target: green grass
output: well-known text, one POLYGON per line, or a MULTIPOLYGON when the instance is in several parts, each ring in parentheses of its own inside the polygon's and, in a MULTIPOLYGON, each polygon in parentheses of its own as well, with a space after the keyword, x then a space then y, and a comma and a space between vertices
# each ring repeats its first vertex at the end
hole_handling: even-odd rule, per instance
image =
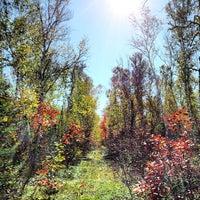
POLYGON ((95 150, 91 152, 87 155, 88 160, 82 162, 77 166, 71 169, 73 174, 73 180, 67 180, 60 189, 59 193, 56 195, 56 199, 60 200, 64 199, 68 199, 70 200, 74 199, 81 200, 102 200, 127 199, 128 195, 128 191, 121 181, 114 178, 112 169, 106 164, 102 157, 105 154, 100 150, 95 150))
MULTIPOLYGON (((79 165, 66 169, 60 170, 55 179, 61 183, 58 194, 52 195, 49 199, 54 200, 52 199, 59 200, 123 200, 130 199, 130 195, 129 195, 127 187, 118 179, 114 177, 112 168, 107 164, 103 158, 104 152, 103 149, 94 150, 89 153, 86 160, 81 161, 79 165)), ((48 199, 43 193, 38 192, 34 195, 34 199, 43 200, 48 199)), ((29 187, 28 186, 27 190, 26 198, 23 198, 24 200, 30 198, 31 190, 33 191, 33 188, 29 187)))

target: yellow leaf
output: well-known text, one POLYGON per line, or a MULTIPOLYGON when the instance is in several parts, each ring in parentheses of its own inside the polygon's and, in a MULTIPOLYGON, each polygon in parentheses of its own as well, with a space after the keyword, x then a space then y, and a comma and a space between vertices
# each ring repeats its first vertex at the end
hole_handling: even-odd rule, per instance
POLYGON ((36 107, 38 107, 38 105, 39 104, 35 103, 31 106, 36 107))
POLYGON ((3 122, 7 122, 8 120, 8 116, 4 116, 3 121, 3 122))

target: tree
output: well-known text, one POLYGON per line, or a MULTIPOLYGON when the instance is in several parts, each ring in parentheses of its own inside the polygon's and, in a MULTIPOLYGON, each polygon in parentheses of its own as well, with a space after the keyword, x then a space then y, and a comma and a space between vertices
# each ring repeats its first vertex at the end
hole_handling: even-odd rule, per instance
POLYGON ((171 114, 176 111, 178 107, 181 103, 180 103, 182 100, 182 96, 181 92, 178 87, 177 74, 178 73, 176 67, 176 58, 175 47, 174 49, 175 44, 174 40, 168 35, 167 37, 166 35, 166 45, 164 46, 166 51, 165 50, 165 54, 163 57, 166 59, 163 59, 165 63, 165 65, 162 65, 160 68, 160 73, 162 77, 162 85, 164 100, 164 112, 167 113, 171 113, 171 114))
POLYGON ((111 79, 112 81, 113 91, 115 91, 114 95, 116 95, 115 98, 115 104, 120 106, 123 118, 123 132, 131 132, 133 129, 135 122, 134 102, 133 95, 132 96, 131 78, 131 74, 129 70, 121 67, 117 67, 113 69, 113 76, 111 79))
MULTIPOLYGON (((87 52, 84 40, 79 43, 78 50, 73 49, 69 43, 67 22, 71 17, 68 7, 69 0, 63 0, 43 1, 37 0, 23 1, 5 0, 0 3, 1 14, 0 15, 0 60, 2 67, 12 73, 14 79, 11 81, 15 88, 15 94, 12 98, 20 112, 16 117, 18 123, 15 123, 16 139, 12 144, 13 148, 13 161, 16 168, 16 176, 20 177, 15 184, 22 187, 16 189, 16 196, 21 194, 25 186, 40 166, 42 160, 47 153, 52 149, 46 146, 46 138, 50 147, 56 141, 52 141, 57 132, 57 117, 59 112, 47 101, 55 91, 55 86, 59 84, 64 76, 70 82, 70 76, 73 70, 77 71, 79 66, 81 69, 84 64, 84 57, 87 52)), ((68 85, 68 91, 74 83, 68 85)), ((61 139, 57 137, 57 142, 61 139)))
POLYGON ((144 97, 146 92, 145 85, 149 84, 148 83, 146 79, 148 75, 148 69, 149 71, 147 64, 145 59, 144 61, 142 54, 140 53, 136 53, 130 58, 131 62, 131 66, 132 68, 131 72, 132 76, 131 75, 132 84, 137 104, 137 112, 139 120, 139 127, 143 129, 145 129, 145 118, 144 114, 145 110, 144 105, 144 97))
POLYGON ((104 114, 102 120, 100 124, 100 136, 101 142, 105 143, 106 141, 109 137, 109 131, 107 125, 107 119, 106 114, 104 114))
POLYGON ((152 76, 150 80, 151 80, 151 87, 149 87, 150 92, 152 95, 155 91, 151 89, 155 87, 156 95, 156 99, 160 116, 159 117, 157 123, 161 121, 163 113, 162 102, 160 85, 159 74, 156 73, 157 69, 155 65, 155 60, 158 55, 158 50, 156 45, 156 41, 161 28, 161 21, 151 14, 151 13, 148 7, 143 6, 141 13, 141 19, 137 18, 134 16, 131 17, 131 22, 132 26, 134 29, 134 35, 132 36, 131 45, 132 46, 134 51, 141 53, 146 59, 149 66, 150 67, 152 76))
POLYGON ((69 115, 69 121, 78 123, 84 130, 85 137, 87 141, 88 144, 89 139, 94 127, 95 118, 96 100, 94 95, 93 86, 92 80, 84 73, 79 73, 75 79, 74 88, 72 92, 70 101, 71 106, 69 110, 68 111, 67 115, 69 115))
POLYGON ((185 102, 183 100, 182 104, 188 108, 190 112, 194 117, 197 122, 197 112, 196 107, 198 107, 197 99, 196 99, 194 91, 195 83, 195 73, 199 71, 198 66, 194 63, 198 63, 195 59, 198 53, 199 45, 198 39, 199 23, 193 20, 198 16, 198 9, 199 1, 195 0, 185 1, 187 0, 176 1, 178 0, 172 0, 167 4, 166 9, 169 21, 169 29, 171 33, 171 36, 174 41, 174 45, 176 60, 176 66, 178 70, 178 80, 180 85, 179 89, 183 88, 182 95, 183 93, 185 102))
POLYGON ((60 78, 63 75, 67 76, 70 70, 79 65, 81 61, 87 52, 84 41, 81 42, 77 52, 67 43, 68 39, 68 28, 66 23, 70 20, 71 15, 67 7, 69 2, 68 0, 48 1, 44 4, 39 0, 35 1, 24 1, 17 3, 10 1, 2 3, 2 12, 1 19, 2 27, 1 36, 4 40, 1 51, 3 54, 3 58, 4 66, 11 67, 16 78, 16 94, 20 96, 20 85, 25 85, 34 89, 40 100, 44 100, 46 95, 60 78), (64 42, 64 46, 59 46, 60 41, 64 42))
POLYGON ((0 198, 5 199, 7 199, 8 193, 12 194, 16 192, 18 188, 18 187, 15 183, 16 173, 14 172, 16 169, 12 161, 14 153, 13 153, 18 145, 16 143, 17 135, 15 131, 15 126, 17 123, 17 119, 16 117, 20 112, 19 108, 16 107, 16 103, 15 101, 10 94, 11 85, 7 79, 6 78, 2 71, 2 69, 0 69, 0 147, 1 145, 0 152, 0 183, 1 181, 0 190, 0 198))

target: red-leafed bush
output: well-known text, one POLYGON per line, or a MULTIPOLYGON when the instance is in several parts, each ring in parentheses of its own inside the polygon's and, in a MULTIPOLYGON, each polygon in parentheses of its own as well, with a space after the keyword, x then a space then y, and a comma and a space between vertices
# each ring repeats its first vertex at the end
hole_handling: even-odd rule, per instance
POLYGON ((33 123, 33 127, 36 132, 41 136, 42 136, 47 129, 58 123, 57 117, 59 113, 59 110, 52 108, 49 104, 42 102, 39 105, 38 112, 34 115, 32 117, 33 123))
POLYGON ((78 123, 72 122, 74 123, 71 123, 70 127, 66 129, 66 130, 62 137, 62 144, 64 145, 63 154, 65 157, 65 164, 72 162, 78 158, 76 157, 82 156, 83 153, 85 149, 85 145, 87 140, 85 136, 84 129, 77 124, 78 123))
POLYGON ((186 136, 188 137, 192 127, 192 123, 193 123, 186 109, 179 109, 178 111, 173 114, 169 116, 165 116, 165 119, 168 130, 168 133, 167 133, 169 137, 174 139, 177 138, 181 137, 186 136))
POLYGON ((170 199, 197 199, 199 188, 199 174, 198 167, 194 165, 193 159, 194 157, 193 153, 193 149, 194 143, 189 139, 189 132, 191 129, 191 121, 188 116, 187 112, 185 110, 181 110, 170 116, 166 117, 168 128, 171 132, 170 137, 164 137, 160 135, 152 135, 148 142, 152 147, 151 160, 146 163, 145 176, 143 180, 134 186, 134 192, 141 194, 148 194, 148 199, 153 200, 165 198, 170 199), (176 134, 175 133, 180 134, 172 140, 171 136, 176 134))
POLYGON ((34 181, 35 188, 35 192, 36 191, 38 187, 40 191, 41 192, 46 195, 50 195, 54 194, 58 192, 60 187, 60 184, 52 178, 50 171, 52 171, 53 165, 53 161, 43 161, 41 167, 41 169, 39 169, 35 172, 37 176, 34 181))
POLYGON ((76 142, 81 142, 79 143, 83 142, 84 138, 85 138, 84 135, 84 129, 80 127, 75 123, 73 123, 75 122, 71 123, 70 127, 66 130, 62 137, 62 143, 66 145, 69 145, 75 142, 78 143, 76 142))

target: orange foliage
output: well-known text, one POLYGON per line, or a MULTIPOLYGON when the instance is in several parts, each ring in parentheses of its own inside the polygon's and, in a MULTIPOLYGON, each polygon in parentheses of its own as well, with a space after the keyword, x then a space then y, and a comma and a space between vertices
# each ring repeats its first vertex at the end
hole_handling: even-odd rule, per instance
POLYGON ((41 170, 37 170, 36 173, 37 175, 41 175, 46 176, 48 173, 48 171, 44 169, 39 169, 41 170))
POLYGON ((51 163, 46 161, 43 161, 42 164, 42 169, 37 170, 36 173, 37 175, 41 175, 45 176, 48 175, 48 171, 51 167, 51 163))
POLYGON ((53 108, 48 104, 43 102, 41 102, 39 106, 38 113, 32 116, 33 123, 33 127, 41 137, 43 135, 43 131, 45 131, 52 126, 58 123, 58 121, 56 119, 59 113, 59 111, 53 108))
POLYGON ((105 141, 109 136, 109 131, 107 127, 107 118, 105 114, 104 115, 100 125, 100 138, 103 142, 103 139, 105 141))
POLYGON ((173 179, 178 185, 182 179, 193 172, 195 168, 191 161, 193 142, 186 137, 188 132, 191 128, 191 121, 186 111, 187 110, 179 110, 179 111, 170 116, 166 117, 168 128, 170 130, 177 133, 181 131, 180 137, 176 139, 172 139, 161 135, 152 135, 148 141, 152 147, 153 151, 151 155, 152 161, 147 162, 145 170, 146 174, 143 180, 134 186, 134 193, 141 193, 148 192, 148 199, 152 200, 161 198, 169 194, 173 190, 174 186, 171 180, 173 179))
POLYGON ((169 116, 165 116, 165 119, 167 123, 168 129, 174 132, 178 132, 184 134, 185 134, 185 131, 189 131, 191 130, 192 120, 190 118, 186 109, 179 109, 178 111, 173 114, 169 116))
POLYGON ((62 143, 66 145, 69 145, 73 142, 71 141, 80 142, 85 138, 83 132, 84 129, 78 126, 78 123, 77 125, 74 121, 73 123, 71 123, 70 127, 66 130, 62 137, 62 143))
POLYGON ((50 188, 59 188, 60 186, 61 185, 57 182, 45 179, 40 180, 37 184, 40 186, 44 186, 50 188))

